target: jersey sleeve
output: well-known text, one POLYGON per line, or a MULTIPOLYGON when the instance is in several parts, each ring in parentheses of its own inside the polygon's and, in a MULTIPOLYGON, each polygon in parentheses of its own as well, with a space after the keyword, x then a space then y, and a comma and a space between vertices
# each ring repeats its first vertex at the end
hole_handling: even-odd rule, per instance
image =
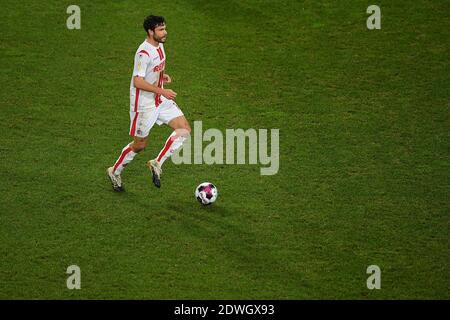
POLYGON ((149 55, 146 51, 142 50, 136 54, 134 68, 133 72, 133 76, 145 77, 147 68, 151 62, 150 59, 149 55))

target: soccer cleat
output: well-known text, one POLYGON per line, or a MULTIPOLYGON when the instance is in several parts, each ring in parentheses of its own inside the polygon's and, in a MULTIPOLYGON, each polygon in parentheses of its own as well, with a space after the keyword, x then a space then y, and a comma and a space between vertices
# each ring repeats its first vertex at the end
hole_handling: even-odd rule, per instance
POLYGON ((107 173, 108 177, 110 180, 114 191, 120 192, 125 191, 122 184, 121 177, 120 175, 117 175, 113 173, 113 167, 111 167, 107 169, 107 173))
POLYGON ((160 188, 161 184, 160 180, 160 176, 162 172, 162 170, 159 162, 155 159, 154 160, 150 160, 147 162, 147 166, 148 166, 152 173, 152 180, 154 184, 157 188, 160 188))

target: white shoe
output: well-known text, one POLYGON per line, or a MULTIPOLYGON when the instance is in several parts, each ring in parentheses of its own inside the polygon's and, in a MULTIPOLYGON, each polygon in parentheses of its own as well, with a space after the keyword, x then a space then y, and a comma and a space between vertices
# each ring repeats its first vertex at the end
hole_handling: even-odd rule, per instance
POLYGON ((121 176, 113 173, 113 167, 109 167, 107 170, 107 174, 109 179, 110 179, 112 186, 114 190, 120 192, 124 191, 123 184, 122 186, 121 176))
POLYGON ((157 188, 160 188, 161 184, 160 179, 160 175, 162 174, 162 170, 159 162, 155 159, 147 161, 147 165, 152 173, 152 180, 154 184, 157 188))

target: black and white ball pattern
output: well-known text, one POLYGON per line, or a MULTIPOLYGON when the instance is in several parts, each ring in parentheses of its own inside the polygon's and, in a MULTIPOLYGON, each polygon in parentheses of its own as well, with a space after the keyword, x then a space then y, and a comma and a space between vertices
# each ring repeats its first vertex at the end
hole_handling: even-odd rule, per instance
POLYGON ((195 194, 196 199, 202 204, 205 205, 209 205, 216 201, 218 195, 218 191, 215 185, 209 182, 204 182, 199 185, 196 189, 195 194))

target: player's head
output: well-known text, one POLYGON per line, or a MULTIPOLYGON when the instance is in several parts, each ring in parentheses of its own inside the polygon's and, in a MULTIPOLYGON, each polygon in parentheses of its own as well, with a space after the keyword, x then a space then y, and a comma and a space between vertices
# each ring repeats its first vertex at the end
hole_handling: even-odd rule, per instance
POLYGON ((156 42, 163 43, 166 41, 167 33, 166 29, 166 25, 164 17, 151 15, 147 17, 146 17, 144 21, 143 26, 147 34, 147 36, 153 38, 156 42))

